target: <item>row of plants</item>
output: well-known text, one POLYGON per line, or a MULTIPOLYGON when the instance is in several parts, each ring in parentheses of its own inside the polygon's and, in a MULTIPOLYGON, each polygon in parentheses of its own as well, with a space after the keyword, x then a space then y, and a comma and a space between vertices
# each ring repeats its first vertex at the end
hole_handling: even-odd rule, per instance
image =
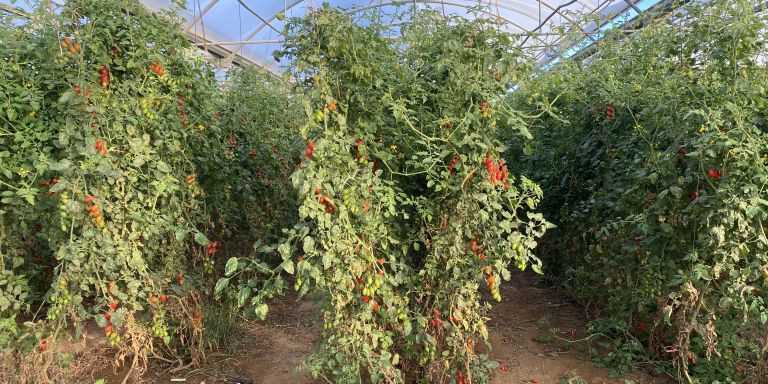
POLYGON ((768 372, 768 311, 765 294, 768 271, 768 240, 764 227, 768 210, 768 126, 766 122, 768 78, 765 65, 767 20, 749 1, 733 0, 691 4, 673 3, 670 13, 650 15, 634 24, 643 26, 629 35, 619 30, 611 31, 591 51, 593 55, 564 61, 522 83, 519 91, 510 96, 510 103, 533 112, 553 101, 554 112, 544 115, 532 128, 535 138, 531 144, 510 138, 512 149, 505 154, 511 163, 522 164, 527 175, 542 185, 545 197, 542 209, 559 228, 548 233, 539 249, 549 278, 561 284, 597 318, 592 324, 595 335, 608 350, 600 359, 622 372, 648 361, 682 382, 765 382, 768 372))
MULTIPOLYGON (((294 287, 301 295, 315 295, 322 305, 323 336, 307 364, 313 376, 333 382, 425 382, 486 383, 495 364, 482 353, 488 334, 486 323, 491 298, 501 301, 498 286, 511 276, 508 267, 540 269, 541 262, 530 252, 549 225, 536 209, 542 193, 538 186, 508 167, 500 157, 503 147, 494 134, 499 127, 522 136, 529 136, 524 117, 500 97, 511 83, 532 69, 520 51, 510 50, 514 42, 493 20, 447 17, 432 11, 421 11, 400 25, 397 39, 383 37, 391 31, 374 13, 354 17, 325 6, 287 24, 285 47, 275 55, 280 60, 290 60, 292 73, 306 99, 305 110, 308 120, 301 130, 306 144, 302 162, 291 177, 299 196, 298 221, 276 249, 282 259, 278 270, 295 276, 294 287)), ((259 297, 238 275, 262 269, 260 261, 244 257, 233 261, 232 277, 222 280, 222 285, 237 284, 240 303, 253 310, 248 298, 259 297)), ((266 253, 275 249, 268 246, 259 248, 266 253)))
MULTIPOLYGON (((172 357, 186 363, 200 361, 216 338, 216 326, 226 321, 230 301, 213 302, 214 284, 223 273, 228 256, 244 252, 256 238, 271 242, 280 235, 280 226, 291 222, 296 201, 283 192, 290 184, 288 176, 298 158, 300 144, 293 128, 304 120, 300 102, 282 82, 254 68, 235 71, 220 85, 211 66, 180 31, 181 19, 172 14, 152 14, 137 1, 68 0, 55 10, 42 1, 28 17, 0 15, 0 251, 0 353, 8 380, 43 382, 67 380, 47 362, 62 357, 54 352, 65 334, 79 336, 87 323, 95 321, 121 357, 133 356, 132 366, 138 374, 149 356, 172 357)), ((254 280, 251 287, 259 290, 261 282, 254 280)), ((263 298, 274 291, 266 288, 263 298)))

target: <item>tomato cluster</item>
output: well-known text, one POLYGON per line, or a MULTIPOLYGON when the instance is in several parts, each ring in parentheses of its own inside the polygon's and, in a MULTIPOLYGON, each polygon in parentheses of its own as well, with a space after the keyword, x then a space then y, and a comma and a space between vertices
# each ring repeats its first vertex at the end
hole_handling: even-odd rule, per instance
POLYGON ((451 160, 448 166, 448 170, 451 176, 455 175, 455 167, 457 162, 461 160, 461 156, 457 154, 451 160))
POLYGON ((150 70, 156 74, 156 75, 161 77, 165 75, 165 70, 163 66, 158 63, 154 63, 149 65, 150 70))
POLYGON ((611 120, 614 119, 615 115, 615 108, 613 104, 612 103, 608 103, 605 109, 605 116, 607 120, 611 120))
POLYGON ((95 143, 95 148, 97 152, 103 156, 106 156, 107 152, 107 149, 105 143, 101 140, 96 140, 95 143))
POLYGON ((307 145, 305 152, 305 157, 306 159, 310 159, 312 156, 315 146, 314 140, 308 140, 307 145))
POLYGON ((109 303, 109 310, 105 311, 103 316, 106 321, 106 325, 104 329, 104 333, 108 338, 111 346, 115 347, 120 343, 121 339, 120 335, 114 328, 112 321, 112 314, 118 307, 118 302, 113 301, 109 303))
POLYGON ((488 118, 488 117, 490 113, 490 106, 487 102, 483 102, 480 106, 481 113, 483 118, 488 118))
POLYGON ((477 254, 479 260, 486 260, 487 258, 483 251, 477 244, 477 239, 472 239, 470 242, 470 249, 477 254))
POLYGON ((80 52, 82 48, 80 43, 76 41, 69 37, 65 37, 62 41, 61 44, 62 48, 67 50, 68 52, 72 54, 80 52))
MULTIPOLYGON (((323 195, 318 198, 318 203, 325 208, 325 211, 330 214, 334 214, 335 210, 333 203, 330 196, 328 195, 323 195)), ((323 192, 319 188, 315 189, 315 195, 319 195, 323 192)))
POLYGON ((94 227, 101 228, 105 228, 105 222, 103 217, 101 213, 101 206, 94 203, 94 197, 89 196, 85 198, 86 209, 89 213, 92 222, 94 227))
POLYGON ((105 65, 99 70, 100 78, 100 83, 103 88, 109 84, 109 71, 108 67, 105 65))
POLYGON ((508 175, 508 171, 504 159, 499 159, 495 161, 493 156, 488 155, 485 160, 486 169, 488 174, 488 179, 494 187, 500 184, 504 186, 505 188, 509 189, 509 182, 507 181, 508 175))

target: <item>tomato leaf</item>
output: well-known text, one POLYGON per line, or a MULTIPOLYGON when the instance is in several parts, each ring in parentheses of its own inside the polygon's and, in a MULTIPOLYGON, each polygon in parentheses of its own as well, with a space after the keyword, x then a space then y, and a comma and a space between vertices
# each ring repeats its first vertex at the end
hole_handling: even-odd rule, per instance
POLYGON ((223 278, 219 278, 215 285, 214 294, 218 295, 227 287, 229 283, 229 279, 227 278, 221 277, 223 278))
POLYGON ((237 270, 238 266, 238 258, 236 257, 230 257, 227 262, 225 266, 225 276, 229 276, 231 275, 237 270))

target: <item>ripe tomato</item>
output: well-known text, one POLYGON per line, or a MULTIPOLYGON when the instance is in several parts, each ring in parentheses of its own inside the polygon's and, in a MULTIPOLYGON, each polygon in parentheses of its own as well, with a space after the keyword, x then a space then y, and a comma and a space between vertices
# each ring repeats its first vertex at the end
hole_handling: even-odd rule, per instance
POLYGON ((694 191, 693 193, 692 191, 690 195, 688 195, 688 199, 690 199, 692 201, 697 201, 695 200, 699 198, 699 191, 694 191))
POLYGON ((310 159, 312 156, 314 150, 315 144, 313 140, 309 140, 307 145, 306 152, 306 159, 310 159))

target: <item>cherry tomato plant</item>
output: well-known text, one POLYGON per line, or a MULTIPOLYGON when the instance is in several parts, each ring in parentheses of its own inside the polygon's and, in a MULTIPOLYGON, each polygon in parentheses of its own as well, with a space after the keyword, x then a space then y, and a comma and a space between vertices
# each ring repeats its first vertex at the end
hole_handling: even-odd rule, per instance
MULTIPOLYGON (((322 296, 323 339, 308 363, 313 375, 341 382, 403 382, 415 377, 431 377, 436 382, 486 382, 494 365, 479 351, 478 345, 487 339, 488 298, 501 299, 497 288, 509 275, 508 267, 540 269, 540 262, 530 251, 549 225, 535 209, 542 195, 537 184, 516 175, 499 156, 503 146, 494 137, 499 126, 529 138, 524 117, 499 98, 512 82, 531 69, 519 52, 510 49, 514 41, 491 21, 448 17, 427 10, 405 24, 397 40, 383 37, 386 28, 374 14, 364 16, 365 22, 325 7, 304 18, 291 20, 284 49, 275 56, 291 61, 292 72, 307 99, 305 107, 308 123, 301 129, 306 141, 303 161, 291 177, 299 197, 298 222, 278 249, 283 261, 278 269, 296 276, 294 288, 302 294, 315 293, 322 296)), ((246 271, 253 264, 242 260, 237 267, 246 271)))
POLYGON ((286 128, 304 121, 296 98, 290 98, 283 83, 253 69, 233 72, 221 88, 210 65, 180 31, 181 19, 171 14, 153 14, 137 1, 68 0, 54 11, 44 1, 25 19, 2 14, 0 33, 0 58, 0 194, 0 318, 0 348, 23 361, 24 354, 33 350, 51 353, 48 344, 74 325, 79 333, 86 321, 96 321, 113 347, 149 354, 152 341, 144 342, 142 330, 147 330, 164 352, 198 361, 206 346, 205 324, 215 305, 210 294, 217 276, 224 272, 223 256, 238 249, 221 244, 275 236, 279 223, 292 220, 280 214, 296 203, 278 191, 289 182, 287 169, 297 155, 298 141, 286 128), (263 215, 255 219, 242 212, 263 215))
POLYGON ((768 207, 765 191, 768 180, 765 106, 768 83, 764 64, 766 20, 748 1, 714 1, 704 6, 691 4, 672 14, 649 15, 643 28, 628 36, 615 32, 600 42, 589 62, 565 61, 523 85, 511 102, 537 111, 542 101, 560 96, 554 107, 556 111, 535 123, 534 153, 524 156, 521 142, 506 154, 510 162, 522 163, 534 180, 541 182, 546 196, 542 207, 560 228, 549 233, 541 250, 552 277, 560 281, 597 316, 595 330, 615 338, 605 346, 615 349, 603 359, 621 370, 629 369, 626 360, 653 361, 683 382, 726 382, 732 379, 759 383, 765 379, 768 312, 765 294, 768 239, 763 231, 768 207))

